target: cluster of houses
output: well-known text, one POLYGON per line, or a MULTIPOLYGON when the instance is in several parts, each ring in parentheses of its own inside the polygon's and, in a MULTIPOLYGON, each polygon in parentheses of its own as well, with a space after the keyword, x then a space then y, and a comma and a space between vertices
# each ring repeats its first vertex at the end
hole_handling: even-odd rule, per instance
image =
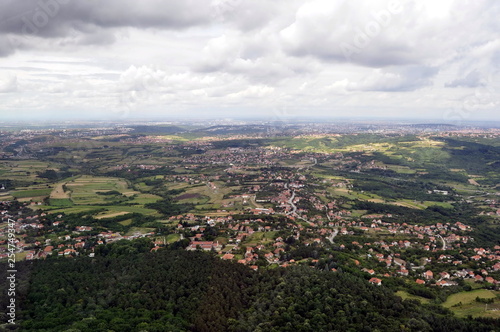
MULTIPOLYGON (((170 217, 170 221, 177 226, 174 231, 180 234, 194 234, 185 250, 215 251, 223 260, 233 260, 255 269, 263 262, 285 266, 297 264, 293 259, 286 260, 287 243, 277 232, 285 232, 292 242, 307 245, 333 245, 340 250, 349 250, 377 263, 377 268, 356 264, 371 276, 370 283, 380 285, 383 277, 397 277, 412 278, 418 284, 430 284, 444 287, 456 284, 456 279, 472 279, 479 282, 498 283, 491 275, 500 270, 500 248, 486 249, 481 248, 469 249, 474 240, 470 235, 472 227, 459 222, 438 223, 426 225, 412 225, 407 223, 387 222, 393 215, 385 214, 353 217, 351 211, 341 208, 338 202, 329 198, 326 191, 315 190, 319 195, 310 194, 310 183, 317 183, 338 187, 352 188, 350 180, 310 179, 306 172, 291 168, 287 169, 266 170, 255 173, 245 172, 247 164, 273 166, 299 152, 288 149, 263 147, 231 148, 225 151, 208 149, 212 146, 202 143, 187 143, 179 148, 187 150, 202 150, 206 153, 187 153, 180 162, 185 168, 218 164, 229 166, 222 175, 187 174, 165 175, 163 180, 186 183, 192 185, 204 184, 213 192, 217 192, 222 181, 232 182, 244 188, 237 194, 231 195, 221 204, 224 208, 233 206, 236 201, 257 203, 245 208, 245 213, 253 214, 253 218, 238 220, 232 216, 230 211, 219 216, 196 216, 190 213, 170 217), (405 261, 401 255, 408 249, 423 250, 426 254, 419 259, 423 262, 419 265, 405 261), (209 227, 215 227, 221 232, 216 240, 207 240, 204 231, 209 227), (278 215, 286 219, 285 225, 267 221, 267 215, 278 215), (366 241, 342 241, 343 236, 348 238, 364 233, 366 241), (480 271, 462 266, 468 263, 484 263, 484 267, 480 271), (454 250, 461 254, 455 256, 444 254, 435 259, 435 253, 454 250), (456 269, 433 268, 439 264, 456 266, 456 269), (268 203, 261 208, 258 203, 268 203), (266 197, 260 194, 265 191, 266 197)), ((56 254, 60 256, 72 257, 83 253, 91 255, 95 246, 123 239, 132 239, 143 236, 155 238, 154 232, 127 236, 110 232, 101 232, 96 235, 87 235, 94 229, 83 224, 72 229, 72 234, 60 238, 57 245, 50 243, 28 243, 24 240, 26 231, 30 229, 45 229, 41 221, 45 214, 27 216, 16 216, 16 243, 20 251, 27 251, 26 259, 36 259, 56 254)), ((334 161, 332 168, 358 164, 358 169, 380 167, 373 161, 361 165, 358 160, 340 154, 330 155, 310 153, 300 157, 315 162, 329 158, 334 161)), ((142 164, 132 166, 144 170, 154 170, 165 166, 142 164)), ((162 241, 155 241, 154 252, 166 244, 162 241)), ((0 258, 6 258, 6 251, 0 245, 0 258)), ((55 221, 51 226, 64 226, 64 220, 55 221)), ((118 165, 116 169, 131 169, 132 165, 118 165)), ((5 230, 0 230, 0 237, 5 234, 5 230)))
POLYGON ((280 159, 286 158, 287 154, 280 150, 270 149, 263 147, 257 147, 253 148, 230 148, 226 150, 209 150, 202 154, 198 154, 187 156, 183 159, 183 164, 200 165, 226 165, 230 166, 239 165, 246 165, 251 164, 256 165, 271 166, 276 165, 280 159))
MULTIPOLYGON (((106 231, 99 232, 95 235, 88 235, 94 228, 84 225, 75 227, 70 234, 62 235, 58 236, 56 240, 52 240, 48 237, 43 241, 37 240, 33 242, 27 242, 28 235, 26 231, 32 229, 43 230, 47 228, 51 228, 46 235, 56 233, 59 228, 63 233, 67 233, 67 229, 62 215, 57 215, 57 220, 52 222, 50 226, 44 225, 46 213, 27 215, 10 215, 8 209, 0 210, 1 221, 4 227, 0 228, 0 238, 5 240, 0 240, 0 259, 5 259, 8 257, 7 242, 8 220, 14 220, 12 224, 16 235, 14 242, 18 253, 24 254, 26 260, 41 259, 45 258, 50 255, 55 255, 69 257, 80 255, 82 253, 87 253, 92 257, 95 247, 102 244, 109 243, 123 239, 130 240, 142 237, 153 237, 156 233, 150 232, 145 234, 139 233, 128 236, 122 235, 116 232, 106 231)), ((9 202, 0 202, 3 207, 8 207, 9 202)))

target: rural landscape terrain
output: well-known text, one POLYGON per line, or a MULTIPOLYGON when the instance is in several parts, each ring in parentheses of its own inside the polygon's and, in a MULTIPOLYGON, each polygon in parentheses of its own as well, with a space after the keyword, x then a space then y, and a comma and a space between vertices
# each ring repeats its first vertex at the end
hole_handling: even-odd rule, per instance
MULTIPOLYGON (((500 129, 433 124, 313 123, 254 123, 192 125, 181 123, 129 124, 98 127, 87 125, 50 127, 4 127, 0 132, 0 243, 1 283, 7 283, 8 270, 16 270, 16 325, 8 323, 13 318, 2 312, 1 329, 35 331, 487 331, 500 330, 500 129)), ((2 309, 10 305, 6 292, 0 299, 2 309)))
POLYGON ((232 0, 117 0, 97 1, 41 0, 0 0, 0 332, 491 332, 500 330, 500 1, 378 0, 308 0, 254 1, 232 0))

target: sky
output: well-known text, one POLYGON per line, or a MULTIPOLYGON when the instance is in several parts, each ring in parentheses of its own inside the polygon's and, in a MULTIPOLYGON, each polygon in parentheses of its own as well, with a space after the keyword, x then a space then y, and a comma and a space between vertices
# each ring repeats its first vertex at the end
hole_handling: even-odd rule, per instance
POLYGON ((280 120, 314 117, 335 118, 408 118, 446 122, 500 120, 500 2, 495 0, 411 0, 389 1, 369 0, 142 0, 0 0, 0 120, 24 121, 90 119, 115 120, 197 118, 246 118, 259 117, 280 120))

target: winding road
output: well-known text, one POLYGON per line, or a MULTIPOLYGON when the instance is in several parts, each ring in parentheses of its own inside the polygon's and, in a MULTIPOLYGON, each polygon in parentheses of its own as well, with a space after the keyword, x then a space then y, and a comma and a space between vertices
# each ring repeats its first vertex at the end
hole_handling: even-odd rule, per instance
MULTIPOLYGON (((297 211, 297 207, 293 202, 293 201, 296 195, 294 190, 293 192, 292 190, 292 194, 288 201, 288 202, 292 208, 292 211, 288 212, 287 215, 293 215, 302 220, 308 222, 308 220, 298 215, 296 211, 297 211)), ((334 243, 334 239, 338 234, 340 229, 336 228, 335 228, 331 235, 326 238, 332 243, 334 243)), ((327 212, 327 216, 330 221, 332 221, 330 217, 327 212)), ((286 185, 285 188, 288 188, 288 185, 286 185)))
POLYGON ((443 243, 442 250, 446 250, 446 242, 444 238, 440 235, 436 235, 442 240, 443 243))
POLYGON ((295 197, 295 191, 293 191, 291 196, 289 200, 288 201, 288 202, 291 206, 292 207, 292 211, 287 214, 292 214, 297 215, 296 210, 297 212, 297 208, 296 206, 293 202, 293 201, 295 197))

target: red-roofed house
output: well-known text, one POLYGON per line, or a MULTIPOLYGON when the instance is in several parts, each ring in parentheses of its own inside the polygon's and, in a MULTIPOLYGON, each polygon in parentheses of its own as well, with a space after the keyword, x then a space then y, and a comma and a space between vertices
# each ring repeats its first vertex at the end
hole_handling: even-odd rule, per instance
POLYGON ((487 277, 486 276, 485 281, 489 283, 496 284, 497 282, 496 280, 491 277, 487 277))
POLYGON ((441 287, 444 287, 456 285, 458 283, 456 283, 452 281, 445 280, 441 280, 439 281, 435 284, 441 287))

